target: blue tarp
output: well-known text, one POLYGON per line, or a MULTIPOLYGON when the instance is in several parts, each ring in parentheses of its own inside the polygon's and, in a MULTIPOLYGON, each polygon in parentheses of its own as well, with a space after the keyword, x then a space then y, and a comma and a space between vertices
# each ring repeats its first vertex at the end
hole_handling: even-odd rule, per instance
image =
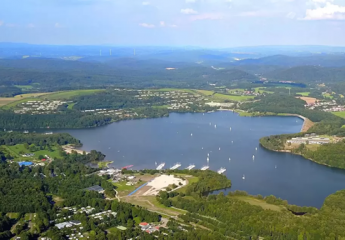
POLYGON ((32 162, 19 162, 18 164, 21 166, 29 166, 33 164, 32 162))

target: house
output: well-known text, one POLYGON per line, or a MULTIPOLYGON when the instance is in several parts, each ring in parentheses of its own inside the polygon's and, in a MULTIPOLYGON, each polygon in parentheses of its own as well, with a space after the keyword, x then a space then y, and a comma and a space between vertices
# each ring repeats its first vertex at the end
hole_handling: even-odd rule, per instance
POLYGON ((144 226, 147 226, 149 224, 146 222, 142 222, 138 225, 142 227, 144 226))

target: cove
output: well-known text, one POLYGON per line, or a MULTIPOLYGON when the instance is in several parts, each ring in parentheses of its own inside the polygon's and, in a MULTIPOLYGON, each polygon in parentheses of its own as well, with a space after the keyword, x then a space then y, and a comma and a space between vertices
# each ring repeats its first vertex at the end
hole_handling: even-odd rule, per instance
POLYGON ((209 153, 209 165, 211 170, 217 170, 222 167, 228 170, 224 173, 232 182, 232 188, 223 191, 243 190, 253 195, 260 194, 264 196, 274 195, 288 201, 291 204, 302 206, 312 206, 320 208, 328 195, 345 188, 345 171, 331 168, 317 164, 300 156, 284 153, 272 152, 259 146, 259 139, 264 136, 299 132, 303 124, 302 120, 297 117, 240 117, 236 113, 225 111, 211 113, 183 114, 172 113, 168 118, 146 119, 124 121, 97 128, 88 129, 60 130, 56 132, 67 132, 83 142, 82 149, 88 151, 93 149, 103 152, 108 160, 114 161, 113 167, 121 167, 134 164, 133 169, 154 169, 157 163, 166 162, 165 168, 169 168, 178 162, 182 165, 180 169, 185 168, 191 164, 196 164, 196 170, 207 164, 207 154, 209 153), (241 179, 244 174, 246 179, 241 179))

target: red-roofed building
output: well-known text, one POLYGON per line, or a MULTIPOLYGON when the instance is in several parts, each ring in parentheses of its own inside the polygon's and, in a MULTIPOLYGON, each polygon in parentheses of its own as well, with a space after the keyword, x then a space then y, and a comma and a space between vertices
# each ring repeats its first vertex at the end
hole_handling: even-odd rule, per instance
POLYGON ((42 161, 46 161, 46 159, 42 159, 42 161))
POLYGON ((147 222, 143 222, 138 225, 142 226, 147 226, 149 224, 147 222))

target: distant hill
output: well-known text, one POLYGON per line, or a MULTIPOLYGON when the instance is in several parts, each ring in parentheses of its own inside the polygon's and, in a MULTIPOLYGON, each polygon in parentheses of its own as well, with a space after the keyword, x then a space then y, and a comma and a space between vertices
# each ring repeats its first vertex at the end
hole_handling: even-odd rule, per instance
POLYGON ((286 69, 269 72, 263 75, 270 80, 276 80, 293 81, 307 83, 319 83, 336 82, 345 81, 345 67, 341 68, 331 68, 315 66, 297 66, 299 67, 294 67, 286 69))
POLYGON ((311 66, 334 67, 341 67, 345 66, 345 55, 336 55, 331 54, 327 55, 317 55, 301 57, 296 57, 281 55, 277 55, 266 57, 255 59, 247 59, 238 61, 233 64, 234 66, 257 65, 281 66, 283 67, 306 66, 311 66))
POLYGON ((105 63, 97 62, 69 61, 57 59, 41 58, 29 58, 25 59, 0 59, 0 86, 27 85, 37 83, 40 91, 47 91, 94 87, 108 87, 112 86, 134 88, 172 87, 189 88, 205 88, 209 87, 209 83, 214 83, 221 86, 229 86, 235 82, 248 82, 258 80, 256 76, 238 69, 231 69, 217 70, 213 69, 209 66, 205 66, 195 63, 173 62, 157 60, 143 60, 132 58, 111 59, 105 63), (165 68, 172 68, 170 71, 165 68))

